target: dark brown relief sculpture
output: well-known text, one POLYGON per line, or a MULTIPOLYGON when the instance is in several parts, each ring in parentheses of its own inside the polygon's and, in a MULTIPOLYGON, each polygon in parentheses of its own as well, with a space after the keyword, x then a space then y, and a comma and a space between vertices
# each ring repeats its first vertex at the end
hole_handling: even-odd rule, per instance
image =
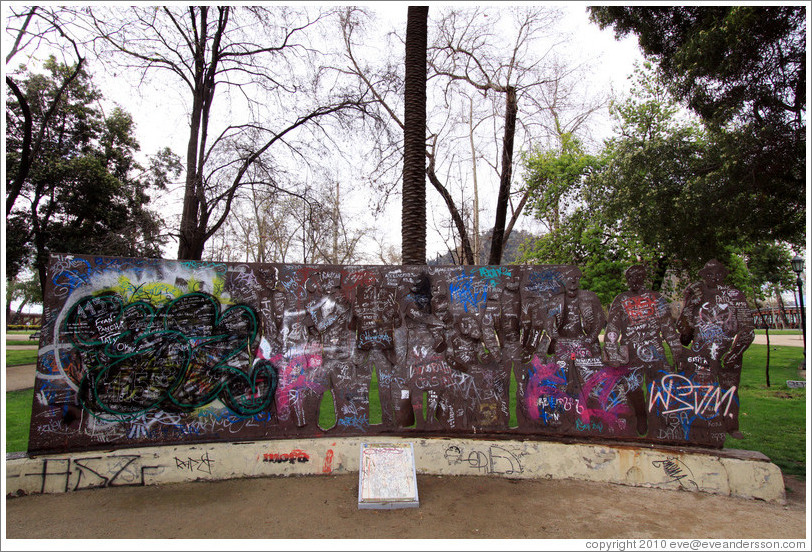
POLYGON ((727 434, 738 436, 738 386, 742 356, 754 334, 744 295, 723 283, 727 271, 713 260, 701 272, 702 280, 687 289, 677 325, 663 296, 644 288, 645 268, 636 265, 626 272, 629 290, 616 298, 606 315, 595 293, 580 288, 581 270, 570 265, 454 267, 236 264, 54 255, 50 264, 29 447, 33 453, 174 443, 352 435, 514 435, 521 438, 589 438, 722 447, 727 434), (323 410, 328 395, 332 397, 333 411, 323 410))
POLYGON ((695 386, 713 389, 718 395, 717 402, 719 406, 711 411, 713 403, 709 402, 697 415, 700 422, 695 430, 709 434, 714 444, 722 447, 726 433, 741 439, 738 423, 739 402, 738 391, 744 353, 754 339, 754 328, 750 311, 743 292, 723 283, 729 271, 718 261, 713 259, 708 261, 699 273, 701 281, 693 284, 685 290, 682 309, 678 320, 681 342, 690 347, 690 354, 684 360, 682 375, 695 386))
POLYGON ((646 268, 640 265, 635 265, 626 270, 625 276, 629 290, 618 295, 610 306, 602 360, 609 366, 624 371, 624 377, 628 380, 627 391, 629 403, 633 408, 639 434, 650 434, 656 437, 665 435, 659 426, 658 418, 671 419, 674 413, 662 413, 658 416, 649 414, 644 391, 648 389, 650 394, 654 384, 667 374, 674 372, 673 366, 667 360, 664 342, 668 345, 673 358, 681 365, 684 354, 666 299, 659 294, 643 287, 646 279, 646 268))

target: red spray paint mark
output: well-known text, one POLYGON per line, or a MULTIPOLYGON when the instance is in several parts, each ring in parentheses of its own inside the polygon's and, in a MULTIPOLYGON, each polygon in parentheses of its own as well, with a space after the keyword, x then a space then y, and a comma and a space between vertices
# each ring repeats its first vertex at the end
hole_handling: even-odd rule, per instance
POLYGON ((323 466, 323 473, 332 473, 333 450, 329 449, 326 454, 323 466))
POLYGON ((288 462, 292 464, 295 462, 309 462, 309 455, 305 452, 299 449, 294 449, 289 453, 284 453, 280 454, 276 453, 265 453, 263 459, 264 462, 268 462, 281 463, 288 462))

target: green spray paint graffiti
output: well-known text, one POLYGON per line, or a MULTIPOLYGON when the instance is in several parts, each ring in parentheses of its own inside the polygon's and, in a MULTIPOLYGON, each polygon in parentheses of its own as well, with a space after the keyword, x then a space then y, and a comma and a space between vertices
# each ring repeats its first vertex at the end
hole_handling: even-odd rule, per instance
POLYGON ((269 361, 255 358, 258 336, 258 320, 252 308, 245 305, 232 306, 221 312, 219 303, 213 296, 203 293, 184 294, 158 307, 146 301, 125 302, 119 294, 108 293, 83 298, 70 309, 60 331, 78 350, 82 365, 81 378, 76 384, 83 407, 97 417, 111 421, 137 417, 147 411, 159 407, 167 411, 189 411, 219 399, 234 412, 244 416, 254 414, 268 407, 272 401, 277 382, 276 371, 269 361))

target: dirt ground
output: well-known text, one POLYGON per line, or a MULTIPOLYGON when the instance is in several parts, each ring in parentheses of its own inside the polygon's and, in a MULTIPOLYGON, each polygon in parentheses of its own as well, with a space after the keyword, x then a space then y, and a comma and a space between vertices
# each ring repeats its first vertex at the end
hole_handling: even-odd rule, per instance
POLYGON ((280 477, 189 483, 144 487, 123 487, 80 491, 64 494, 11 497, 6 499, 6 539, 244 539, 579 539, 686 538, 807 539, 805 484, 788 478, 788 502, 784 505, 691 492, 672 491, 579 481, 545 480, 514 480, 481 476, 458 477, 418 475, 419 508, 391 510, 360 510, 357 501, 358 474, 331 476, 280 477))

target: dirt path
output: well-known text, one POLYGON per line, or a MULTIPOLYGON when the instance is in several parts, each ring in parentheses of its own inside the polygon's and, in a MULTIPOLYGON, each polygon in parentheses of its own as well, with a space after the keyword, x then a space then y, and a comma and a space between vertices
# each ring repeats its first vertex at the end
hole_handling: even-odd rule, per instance
POLYGON ((355 538, 514 538, 518 539, 619 538, 749 538, 802 539, 806 537, 805 501, 796 491, 786 506, 699 493, 670 491, 577 481, 535 480, 511 480, 489 477, 418 476, 419 508, 394 510, 359 510, 357 506, 357 474, 334 476, 282 477, 179 484, 150 487, 128 487, 88 490, 56 495, 36 495, 6 499, 6 538, 82 538, 105 539, 128 538, 355 538))

